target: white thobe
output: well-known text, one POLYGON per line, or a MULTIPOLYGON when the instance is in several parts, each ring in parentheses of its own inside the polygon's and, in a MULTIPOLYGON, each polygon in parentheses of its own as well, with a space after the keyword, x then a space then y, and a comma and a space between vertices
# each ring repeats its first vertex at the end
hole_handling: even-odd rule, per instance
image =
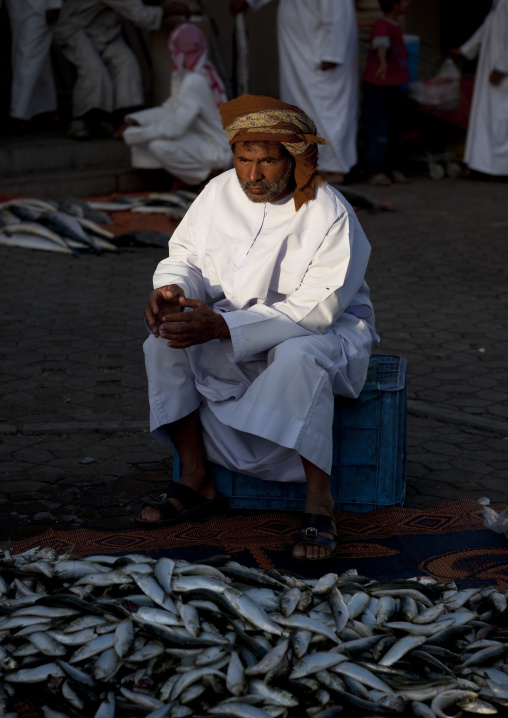
POLYGON ((56 92, 50 54, 50 49, 53 38, 53 26, 46 23, 46 10, 61 8, 62 0, 6 0, 11 29, 12 43, 12 83, 10 117, 22 120, 29 120, 36 115, 56 110, 57 106, 56 92))
POLYGON ((152 169, 161 167, 186 184, 192 186, 198 184, 207 178, 212 171, 232 167, 232 154, 226 134, 223 130, 217 104, 207 78, 201 73, 183 69, 173 75, 171 95, 161 106, 129 114, 127 117, 136 120, 140 126, 128 127, 123 136, 126 143, 131 146, 132 163, 134 167, 152 169))
MULTIPOLYGON (((280 98, 284 101, 299 107, 315 121, 318 133, 327 140, 327 145, 319 146, 319 166, 322 171, 348 173, 357 162, 356 142, 358 115, 359 68, 357 27, 354 0, 280 0, 277 18, 280 98), (324 71, 320 69, 321 61, 336 63, 338 67, 324 71)), ((271 0, 247 0, 254 10, 266 4, 271 0)))
POLYGON ((158 30, 162 21, 162 8, 144 5, 142 0, 65 0, 55 32, 55 40, 68 60, 76 67, 77 77, 73 92, 73 115, 78 118, 93 108, 110 112, 115 109, 135 107, 144 103, 141 73, 137 59, 122 37, 122 18, 126 18, 141 28, 148 30, 158 30))
POLYGON ((161 442, 171 446, 166 426, 199 407, 207 456, 211 461, 259 478, 278 481, 305 481, 301 455, 329 474, 332 465, 334 395, 356 397, 364 386, 372 344, 377 341, 373 311, 364 277, 370 253, 369 244, 350 205, 328 183, 317 186, 316 198, 295 212, 292 196, 275 203, 252 203, 243 192, 233 169, 212 180, 198 197, 169 241, 169 256, 159 264, 154 276, 154 287, 178 283, 188 297, 214 301, 214 311, 221 313, 229 328, 231 339, 210 341, 184 350, 170 349, 164 339, 150 336, 144 344, 149 388, 151 434, 161 442))
POLYGON ((508 175, 508 0, 500 0, 494 3, 491 11, 475 34, 460 48, 461 53, 469 59, 479 56, 468 128, 464 160, 467 165, 473 169, 491 175, 508 175), (506 75, 497 86, 489 83, 489 76, 494 69, 506 75))

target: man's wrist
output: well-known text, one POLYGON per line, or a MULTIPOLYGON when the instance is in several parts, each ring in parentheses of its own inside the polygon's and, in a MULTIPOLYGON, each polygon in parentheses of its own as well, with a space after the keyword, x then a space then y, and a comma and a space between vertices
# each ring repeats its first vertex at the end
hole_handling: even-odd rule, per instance
POLYGON ((222 315, 216 313, 215 317, 216 325, 216 339, 225 339, 230 338, 230 331, 227 323, 224 319, 222 315))

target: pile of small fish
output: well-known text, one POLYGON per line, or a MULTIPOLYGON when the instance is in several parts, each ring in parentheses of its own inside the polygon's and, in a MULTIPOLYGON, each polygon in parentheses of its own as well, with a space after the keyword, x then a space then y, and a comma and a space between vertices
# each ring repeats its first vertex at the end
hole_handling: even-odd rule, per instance
POLYGON ((61 252, 76 255, 84 251, 100 254, 104 252, 118 252, 120 247, 134 247, 145 246, 166 247, 172 233, 140 230, 118 235, 100 225, 112 225, 112 220, 107 212, 127 211, 136 212, 163 213, 171 219, 181 220, 196 197, 195 193, 184 190, 174 192, 143 195, 138 197, 120 196, 109 202, 88 202, 74 197, 62 196, 44 200, 36 198, 18 198, 0 203, 0 245, 12 246, 61 252))
POLYGON ((7 546, 0 553, 0 715, 17 716, 22 704, 31 701, 45 718, 136 716, 183 718, 187 716, 234 716, 240 718, 331 718, 335 716, 414 716, 421 718, 446 718, 453 714, 505 714, 508 706, 508 642, 506 596, 494 587, 461 589, 426 577, 379 582, 351 570, 342 574, 328 573, 317 579, 305 579, 284 570, 249 568, 221 555, 194 563, 167 557, 155 559, 140 554, 78 557, 70 551, 59 556, 53 547, 37 547, 15 556, 7 546))

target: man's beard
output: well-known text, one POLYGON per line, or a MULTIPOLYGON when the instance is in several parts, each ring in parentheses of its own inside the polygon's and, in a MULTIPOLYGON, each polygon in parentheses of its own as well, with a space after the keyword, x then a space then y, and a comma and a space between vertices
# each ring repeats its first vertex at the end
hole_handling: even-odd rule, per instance
POLYGON ((286 191, 292 182, 293 170, 293 163, 289 163, 286 171, 282 177, 277 181, 271 182, 267 180, 251 181, 243 181, 239 180, 242 189, 245 193, 250 201, 257 203, 262 203, 271 202, 286 191), (262 187, 268 190, 266 193, 260 194, 249 194, 247 190, 251 187, 262 187))

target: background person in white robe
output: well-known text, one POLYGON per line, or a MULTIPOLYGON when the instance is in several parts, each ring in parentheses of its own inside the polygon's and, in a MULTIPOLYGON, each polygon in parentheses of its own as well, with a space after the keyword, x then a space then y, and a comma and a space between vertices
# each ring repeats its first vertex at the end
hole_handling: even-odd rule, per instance
POLYGON ((140 0, 65 0, 55 31, 55 40, 70 63, 75 66, 77 75, 72 98, 74 120, 69 129, 69 136, 79 139, 86 139, 97 131, 99 124, 107 121, 114 124, 117 118, 110 115, 116 110, 128 111, 144 104, 143 88, 140 68, 135 55, 122 37, 122 18, 129 20, 137 26, 146 30, 156 30, 160 28, 164 17, 174 12, 175 3, 166 2, 159 6, 147 6, 140 0))
POLYGON ((329 475, 332 463, 334 395, 357 397, 364 385, 372 344, 377 341, 373 311, 364 277, 371 248, 351 207, 336 190, 317 176, 317 145, 323 143, 310 119, 300 109, 269 97, 245 95, 220 106, 222 121, 234 150, 234 168, 211 180, 193 204, 169 242, 169 255, 157 268, 145 316, 152 333, 144 345, 149 388, 151 435, 179 451, 183 474, 161 501, 145 504, 136 522, 143 527, 163 526, 216 512, 221 500, 205 467, 207 459, 238 471, 267 480, 307 482, 306 511, 294 550, 295 559, 310 560, 329 557, 335 552, 337 542, 329 475), (208 297, 215 301, 212 309, 204 302, 208 297))
POLYGON ((449 51, 452 56, 462 55, 470 60, 479 55, 465 148, 464 161, 470 168, 479 172, 495 176, 508 175, 508 0, 494 0, 491 10, 483 23, 469 40, 459 48, 449 51))
POLYGON ((63 0, 5 0, 10 22, 12 42, 12 73, 10 117, 14 119, 20 127, 37 115, 55 112, 57 108, 57 99, 50 53, 55 24, 63 0))
POLYGON ((126 126, 122 134, 124 141, 130 146, 133 167, 149 169, 162 168, 189 186, 197 185, 207 179, 212 172, 230 168, 232 163, 231 150, 221 123, 218 105, 228 99, 224 86, 214 66, 207 58, 207 40, 202 30, 194 25, 184 22, 171 32, 168 43, 173 62, 171 94, 161 106, 126 115, 126 126))
MULTIPOLYGON (((281 100, 298 106, 315 119, 318 132, 327 138, 327 145, 319 150, 319 162, 321 174, 326 180, 340 183, 357 162, 356 140, 357 136, 359 72, 357 24, 354 0, 280 0, 277 15, 277 24, 279 59, 279 91, 281 100)), ((271 0, 232 0, 231 9, 233 13, 241 12, 248 5, 255 10, 267 4, 271 0)))

